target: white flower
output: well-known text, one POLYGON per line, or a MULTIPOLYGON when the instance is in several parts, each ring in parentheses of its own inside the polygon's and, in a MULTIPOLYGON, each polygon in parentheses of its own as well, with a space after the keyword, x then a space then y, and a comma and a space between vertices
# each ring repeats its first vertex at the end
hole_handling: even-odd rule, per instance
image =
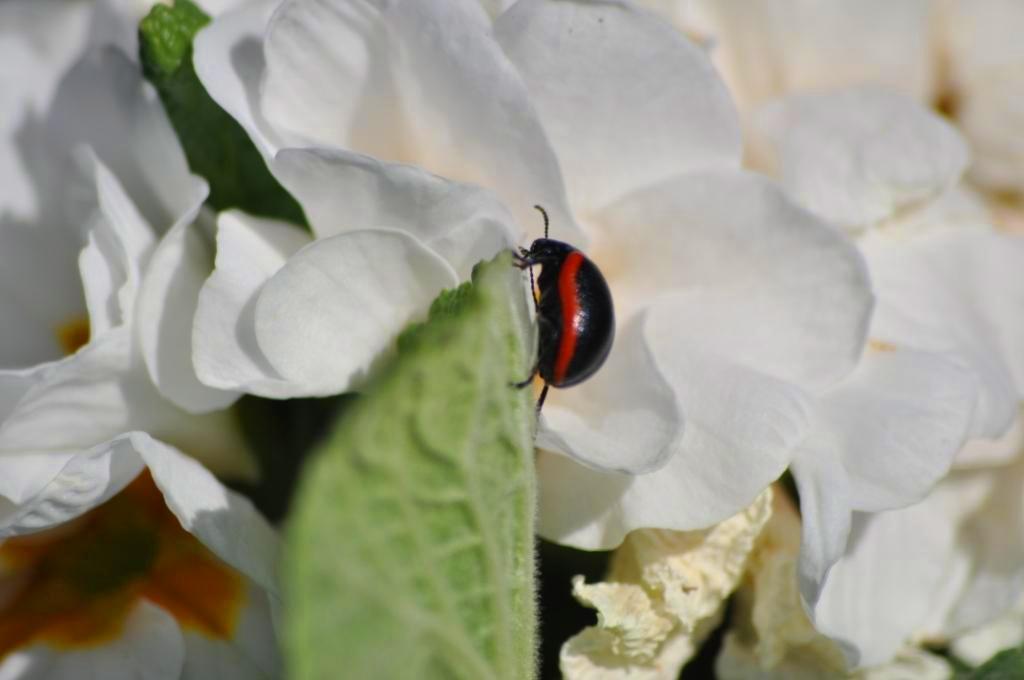
POLYGON ((876 0, 848 3, 841 0, 772 2, 768 0, 640 0, 673 21, 679 30, 702 36, 744 114, 777 97, 796 92, 820 90, 874 82, 926 102, 937 92, 937 64, 932 58, 928 22, 935 0, 908 0, 898 3, 876 0))
MULTIPOLYGON (((865 500, 866 487, 849 489, 859 514, 844 517, 851 538, 829 548, 833 559, 845 551, 819 594, 820 583, 802 585, 818 628, 844 643, 852 658, 867 666, 888 661, 902 645, 929 635, 944 637, 989 620, 1014 601, 1024 584, 1024 570, 996 566, 1020 561, 1016 527, 990 539, 987 533, 973 532, 970 540, 956 537, 976 520, 996 525, 1020 520, 1001 490, 1006 483, 1019 496, 1019 480, 1011 475, 1012 468, 990 469, 1020 455, 1019 429, 1014 429, 1024 391, 1024 323, 1024 286, 1018 274, 1024 267, 1024 240, 998 232, 986 222, 986 213, 957 183, 967 159, 956 131, 907 98, 866 87, 826 94, 793 96, 768 105, 752 117, 765 157, 787 187, 804 202, 855 234, 871 271, 878 302, 870 333, 876 357, 913 351, 947 371, 930 375, 933 385, 912 407, 918 409, 929 401, 935 409, 917 435, 902 435, 890 444, 918 451, 917 460, 932 470, 915 491, 922 495, 944 472, 936 465, 959 435, 989 441, 970 445, 957 456, 956 466, 978 469, 951 474, 920 505, 875 515, 861 514, 898 507, 915 498, 913 493, 865 500), (957 374, 976 385, 978 398, 968 421, 956 420, 958 392, 957 374)), ((861 445, 858 456, 844 459, 845 474, 853 465, 876 483, 892 480, 893 463, 861 445)), ((881 397, 895 397, 902 379, 888 370, 889 386, 875 398, 872 410, 857 409, 865 417, 880 422, 897 414, 881 397)), ((808 493, 799 466, 793 466, 801 491, 801 508, 826 497, 808 493)), ((827 496, 837 496, 834 484, 827 496)))
POLYGON ((970 171, 972 179, 987 189, 1015 193, 1019 201, 1024 191, 1024 148, 1019 133, 1024 117, 1020 102, 1024 94, 1024 49, 1019 38, 1024 26, 1024 6, 1012 0, 956 1, 935 3, 941 24, 940 57, 948 67, 948 81, 944 83, 943 97, 951 115, 971 145, 973 161, 970 171))
POLYGON ((971 179, 992 193, 989 197, 1007 224, 1022 225, 1021 198, 1024 194, 1024 147, 1018 134, 1024 117, 1019 103, 1024 93, 1024 51, 1019 36, 1024 27, 1024 7, 1014 0, 909 0, 897 3, 875 0, 851 3, 840 0, 775 2, 763 0, 642 0, 672 20, 682 32, 702 35, 745 115, 780 96, 873 84, 911 96, 923 105, 939 107, 960 128, 972 148, 971 179))
POLYGON ((31 167, 38 197, 46 197, 34 219, 19 219, 9 212, 0 217, 0 317, 5 328, 0 351, 0 493, 13 506, 0 506, 0 525, 5 525, 18 505, 30 499, 77 454, 130 430, 144 430, 194 455, 216 472, 248 478, 256 472, 233 415, 222 409, 237 397, 199 384, 191 368, 188 336, 199 284, 190 292, 187 285, 167 286, 167 270, 177 268, 176 252, 202 239, 200 223, 192 228, 208 190, 205 182, 189 173, 182 151, 153 90, 142 82, 138 67, 113 47, 90 50, 62 79, 44 118, 27 117, 16 134, 32 134, 31 167))
POLYGON ((176 678, 180 677, 275 678, 281 672, 272 619, 279 606, 275 570, 278 547, 276 534, 247 500, 224 488, 209 472, 190 457, 141 433, 129 433, 71 457, 61 472, 18 509, 17 517, 0 531, 0 587, 5 595, 0 607, 0 677, 176 678))
POLYGON ((1019 537, 1024 529, 1024 515, 1020 509, 1020 490, 1024 480, 1024 450, 1013 466, 953 472, 922 502, 901 510, 855 518, 850 545, 830 574, 814 615, 818 629, 855 647, 863 664, 886 662, 903 644, 941 643, 994 620, 1012 606, 1024 589, 1024 547, 1019 537))
POLYGON ((195 362, 206 384, 279 396, 336 392, 358 380, 401 325, 442 285, 451 285, 476 258, 514 238, 525 244, 542 226, 531 206, 541 203, 552 216, 552 236, 585 248, 610 280, 619 321, 614 348, 606 366, 584 385, 551 393, 540 420, 541 533, 559 541, 589 548, 614 546, 635 527, 702 528, 744 509, 786 466, 809 430, 812 397, 844 378, 860 356, 871 301, 862 264, 845 239, 790 203, 772 183, 740 170, 740 135, 730 100, 702 52, 654 17, 625 3, 519 2, 494 21, 474 1, 398 2, 384 6, 324 0, 256 4, 220 17, 196 39, 196 69, 212 96, 244 126, 266 155, 275 174, 301 201, 319 239, 309 245, 281 238, 281 227, 234 216, 221 220, 216 271, 204 289, 195 326, 195 362), (378 282, 386 275, 401 283, 386 291, 378 282))
POLYGON ((734 601, 732 622, 715 665, 716 675, 723 680, 794 680, 847 677, 857 680, 900 680, 911 678, 926 680, 947 680, 952 677, 952 668, 944 659, 917 648, 905 647, 888 663, 847 673, 843 653, 837 644, 817 631, 808 618, 795 585, 801 532, 799 516, 788 500, 780 493, 774 503, 772 516, 761 535, 748 562, 746 577, 734 601))
POLYGON ((39 117, 47 110, 61 77, 93 38, 90 26, 93 13, 88 2, 40 3, 31 0, 12 0, 0 4, 0 66, 0 163, 0 213, 10 218, 31 219, 37 217, 46 204, 46 197, 38 195, 31 176, 39 134, 39 117))

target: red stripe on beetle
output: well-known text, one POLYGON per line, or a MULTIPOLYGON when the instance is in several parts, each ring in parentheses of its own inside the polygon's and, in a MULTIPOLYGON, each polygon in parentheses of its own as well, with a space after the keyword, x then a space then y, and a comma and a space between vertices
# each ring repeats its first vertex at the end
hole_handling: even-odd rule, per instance
POLYGON ((576 283, 577 273, 584 260, 583 254, 578 251, 573 251, 567 255, 563 262, 559 273, 558 290, 560 298, 562 314, 561 337, 554 368, 553 381, 556 385, 564 381, 568 369, 575 352, 578 337, 575 319, 579 311, 579 306, 576 283))

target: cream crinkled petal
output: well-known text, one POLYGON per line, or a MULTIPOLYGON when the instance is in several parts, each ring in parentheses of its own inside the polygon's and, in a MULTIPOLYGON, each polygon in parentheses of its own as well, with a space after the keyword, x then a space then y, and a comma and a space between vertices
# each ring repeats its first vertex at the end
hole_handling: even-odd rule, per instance
POLYGON ((725 636, 723 648, 716 662, 715 672, 723 680, 744 680, 758 678, 777 680, 812 680, 825 677, 843 677, 845 669, 845 661, 841 650, 831 641, 816 631, 804 611, 797 586, 797 566, 800 550, 800 519, 791 502, 781 489, 776 489, 771 517, 764 529, 749 559, 746 575, 736 597, 732 628, 725 636))
POLYGON ((598 609, 598 625, 585 630, 564 644, 559 662, 563 673, 570 680, 612 680, 616 679, 653 680, 676 678, 681 668, 718 623, 724 603, 740 581, 754 543, 771 514, 772 492, 767 489, 749 508, 708 530, 689 532, 635 531, 614 556, 607 582, 588 585, 578 578, 574 582, 574 593, 582 602, 598 609))

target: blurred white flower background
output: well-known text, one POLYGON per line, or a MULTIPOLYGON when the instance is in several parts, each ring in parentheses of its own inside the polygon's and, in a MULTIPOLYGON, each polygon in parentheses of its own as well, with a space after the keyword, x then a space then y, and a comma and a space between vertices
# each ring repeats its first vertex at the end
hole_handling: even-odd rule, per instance
POLYGON ((159 81, 138 28, 157 2, 3 0, 0 20, 0 678, 284 678, 280 534, 300 461, 328 413, 368 386, 397 351, 396 338, 444 291, 469 280, 475 264, 542 235, 536 204, 551 216, 551 236, 582 249, 604 272, 616 303, 615 345, 606 365, 587 383, 551 393, 535 424, 541 678, 965 678, 999 652, 1024 645, 1024 5, 1016 0, 518 0, 177 0, 173 10, 198 24, 183 70, 234 136, 214 139, 172 102, 179 81, 159 81), (241 140, 248 155, 224 157, 241 140), (209 168, 236 168, 228 181, 209 168))

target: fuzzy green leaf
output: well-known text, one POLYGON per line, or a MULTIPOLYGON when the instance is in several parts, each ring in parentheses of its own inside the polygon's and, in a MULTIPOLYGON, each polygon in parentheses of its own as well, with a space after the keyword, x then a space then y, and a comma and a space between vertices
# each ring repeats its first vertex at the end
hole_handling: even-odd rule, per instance
POLYGON ((526 371, 528 314, 521 278, 507 254, 477 268, 472 283, 442 294, 434 304, 427 322, 409 329, 400 339, 398 355, 359 399, 349 406, 303 475, 286 535, 285 583, 287 598, 286 637, 289 677, 304 680, 345 677, 457 680, 521 680, 533 677, 535 668, 533 404, 528 391, 510 386, 526 371))
POLYGON ((139 49, 144 75, 155 86, 184 149, 192 171, 204 177, 210 185, 209 205, 219 211, 235 207, 255 215, 282 219, 300 225, 307 225, 301 207, 270 173, 263 158, 242 127, 207 94, 197 76, 192 63, 192 43, 197 32, 209 22, 209 17, 190 0, 175 0, 173 6, 157 4, 141 22, 139 28, 139 49))

